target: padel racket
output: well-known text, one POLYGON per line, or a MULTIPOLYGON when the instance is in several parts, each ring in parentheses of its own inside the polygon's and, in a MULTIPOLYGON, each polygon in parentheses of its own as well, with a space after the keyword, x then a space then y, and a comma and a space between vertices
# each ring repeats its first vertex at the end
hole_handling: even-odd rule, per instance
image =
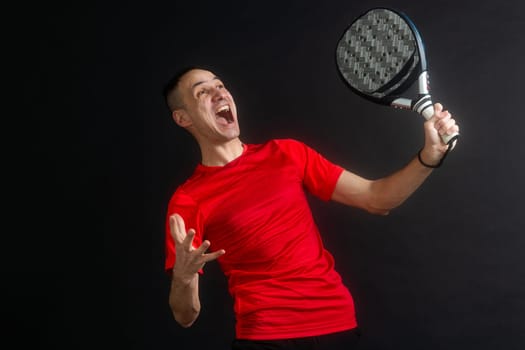
MULTIPOLYGON (((434 110, 431 98, 425 50, 422 38, 414 23, 403 13, 385 8, 373 8, 356 18, 344 32, 337 44, 336 55, 336 63, 341 77, 354 92, 372 102, 397 108, 413 110, 428 120, 433 116, 434 110)), ((453 149, 460 134, 442 135, 443 142, 449 145, 448 151, 453 149)))

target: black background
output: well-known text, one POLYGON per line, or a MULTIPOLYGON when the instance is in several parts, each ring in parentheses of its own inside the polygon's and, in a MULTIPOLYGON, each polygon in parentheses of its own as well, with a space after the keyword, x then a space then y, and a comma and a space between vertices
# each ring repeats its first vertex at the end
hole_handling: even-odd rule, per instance
POLYGON ((13 223, 5 226, 2 266, 4 332, 20 347, 29 345, 73 349, 101 346, 131 349, 227 349, 233 336, 234 321, 225 282, 215 263, 208 264, 201 282, 202 314, 193 327, 184 330, 174 322, 167 304, 169 281, 164 272, 164 213, 171 191, 191 173, 200 156, 193 140, 173 123, 161 97, 161 87, 176 69, 187 64, 206 64, 222 77, 237 101, 243 142, 258 143, 273 137, 293 137, 306 142, 333 161, 366 177, 381 177, 397 169, 413 157, 423 143, 422 118, 416 114, 375 105, 352 94, 339 79, 334 63, 335 43, 351 20, 370 7, 387 6, 403 11, 413 18, 426 42, 433 98, 451 111, 461 127, 462 138, 445 163, 404 205, 384 218, 312 198, 312 206, 327 247, 336 256, 336 266, 355 297, 357 314, 363 333, 362 349, 522 349, 525 345, 524 179, 523 106, 525 4, 520 1, 284 1, 206 2, 107 1, 23 4, 13 13, 14 22, 6 32, 12 47, 3 55, 15 60, 4 68, 16 78, 8 88, 16 98, 15 110, 5 114, 5 122, 16 121, 16 128, 5 128, 4 175, 6 218, 13 223))

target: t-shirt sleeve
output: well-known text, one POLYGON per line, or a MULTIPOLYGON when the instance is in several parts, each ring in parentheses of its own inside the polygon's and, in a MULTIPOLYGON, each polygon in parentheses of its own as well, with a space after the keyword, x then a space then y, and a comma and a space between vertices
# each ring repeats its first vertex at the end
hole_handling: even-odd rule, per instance
POLYGON ((335 189, 336 184, 340 176, 344 169, 340 166, 330 161, 318 152, 302 142, 290 139, 280 141, 284 151, 295 161, 302 171, 303 181, 306 189, 311 193, 324 201, 328 201, 331 197, 335 189))
POLYGON ((202 227, 202 222, 197 204, 192 199, 181 190, 177 190, 170 199, 165 221, 165 270, 170 275, 175 263, 175 243, 172 236, 169 221, 170 216, 177 213, 184 219, 186 231, 193 228, 196 232, 193 242, 193 246, 197 247, 201 245, 203 232, 202 227))

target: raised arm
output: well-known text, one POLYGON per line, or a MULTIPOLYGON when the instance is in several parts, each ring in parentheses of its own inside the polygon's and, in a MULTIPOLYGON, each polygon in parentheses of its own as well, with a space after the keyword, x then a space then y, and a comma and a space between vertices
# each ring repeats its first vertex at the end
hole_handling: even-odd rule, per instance
POLYGON ((331 199, 347 205, 358 207, 375 214, 386 215, 393 209, 403 203, 426 179, 431 173, 434 165, 438 164, 446 153, 448 146, 442 142, 440 135, 459 132, 459 128, 449 112, 443 109, 441 104, 436 103, 434 116, 424 123, 425 137, 425 145, 419 154, 420 159, 416 156, 406 166, 390 175, 380 179, 374 180, 366 179, 346 170, 341 174, 331 199))

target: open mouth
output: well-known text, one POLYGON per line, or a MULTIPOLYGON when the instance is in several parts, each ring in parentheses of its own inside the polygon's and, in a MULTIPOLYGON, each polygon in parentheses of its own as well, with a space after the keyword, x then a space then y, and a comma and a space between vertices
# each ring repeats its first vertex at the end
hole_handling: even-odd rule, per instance
POLYGON ((233 123, 234 121, 233 115, 229 106, 227 105, 226 105, 219 108, 216 113, 219 119, 219 120, 223 120, 227 123, 233 123))

